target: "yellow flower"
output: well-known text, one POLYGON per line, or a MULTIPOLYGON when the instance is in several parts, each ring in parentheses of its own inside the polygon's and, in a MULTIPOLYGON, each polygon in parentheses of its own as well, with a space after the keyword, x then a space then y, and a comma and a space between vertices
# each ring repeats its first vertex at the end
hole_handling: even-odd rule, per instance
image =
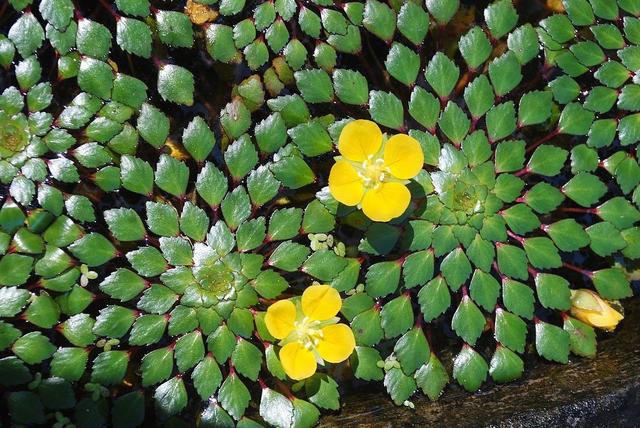
POLYGON ((418 141, 405 134, 395 134, 387 140, 376 123, 366 120, 354 120, 344 127, 339 137, 338 148, 341 156, 337 157, 329 175, 329 189, 335 199, 347 206, 358 206, 370 220, 385 222, 402 215, 410 203, 411 195, 405 184, 419 173, 424 163, 424 156, 418 141))
POLYGON ((312 285, 305 290, 300 300, 295 303, 290 300, 282 300, 273 304, 268 308, 265 318, 265 323, 270 334, 277 339, 282 347, 279 354, 280 360, 284 369, 288 376, 295 380, 300 380, 310 377, 315 373, 318 363, 323 365, 325 361, 332 363, 338 363, 348 359, 355 347, 355 338, 349 326, 342 324, 336 316, 340 309, 342 303, 338 291, 327 285, 312 285))
MULTIPOLYGON (((575 317, 589 325, 608 331, 613 331, 617 325, 624 317, 621 312, 615 309, 605 300, 601 298, 599 294, 587 289, 571 290, 571 314, 575 317)), ((618 302, 611 302, 615 304, 618 302)))

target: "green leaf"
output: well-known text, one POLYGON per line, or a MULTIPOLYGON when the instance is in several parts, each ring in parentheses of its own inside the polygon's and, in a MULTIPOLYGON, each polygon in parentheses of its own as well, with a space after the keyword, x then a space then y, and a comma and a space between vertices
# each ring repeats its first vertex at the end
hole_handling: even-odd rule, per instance
POLYGON ((484 10, 484 17, 488 27, 494 39, 499 39, 505 35, 514 28, 518 21, 518 15, 511 1, 512 0, 501 0, 493 3, 484 10))
POLYGON ((453 291, 457 291, 460 287, 470 277, 472 270, 471 265, 464 251, 460 248, 456 248, 442 260, 440 268, 447 282, 453 291))
POLYGON ((110 231, 117 240, 122 241, 135 241, 142 240, 145 236, 146 232, 142 221, 134 209, 118 208, 104 211, 104 217, 110 231))
POLYGON ((400 43, 394 42, 389 52, 385 61, 385 66, 390 75, 405 85, 409 86, 415 83, 420 67, 420 57, 412 50, 400 43))
POLYGON ((393 37, 395 30, 396 16, 393 10, 385 3, 375 0, 366 0, 362 23, 368 31, 385 41, 390 41, 393 37))
POLYGON ((425 38, 429 29, 430 20, 429 16, 419 4, 411 2, 408 2, 403 4, 397 16, 397 29, 410 41, 416 45, 420 45, 425 38))
POLYGON ((471 121, 460 107, 456 103, 449 101, 446 107, 442 112, 438 121, 438 125, 442 131, 455 145, 459 145, 464 139, 470 128, 471 121))
POLYGON ((519 127, 543 123, 545 121, 551 116, 551 109, 552 93, 548 91, 533 91, 525 94, 520 98, 518 113, 518 123, 519 127))
POLYGON ((381 381, 384 377, 383 370, 377 366, 378 362, 383 360, 377 350, 373 348, 361 346, 356 346, 355 351, 350 358, 351 365, 354 369, 354 376, 359 379, 366 380, 374 380, 381 381))
POLYGON ((521 140, 510 140, 508 141, 504 141, 498 144, 495 151, 495 168, 496 172, 505 172, 516 171, 522 168, 524 164, 525 152, 525 143, 521 140))
POLYGON ((594 119, 594 113, 585 109, 579 103, 569 103, 562 111, 558 125, 558 132, 570 135, 587 135, 594 119))
POLYGON ((522 65, 526 64, 537 56, 540 48, 536 31, 531 24, 528 23, 519 27, 510 33, 507 39, 507 43, 509 50, 513 52, 522 65))
POLYGON ((632 296, 632 291, 629 280, 622 269, 616 267, 614 268, 602 269, 591 273, 591 279, 599 294, 606 299, 620 299, 632 296))
POLYGON ((11 416, 12 421, 20 423, 21 422, 27 424, 40 424, 44 423, 45 419, 42 403, 36 394, 30 391, 19 391, 9 394, 7 400, 8 408, 8 412, 11 416))
POLYGON ((89 56, 100 60, 105 61, 111 48, 111 33, 109 29, 103 25, 93 20, 83 18, 78 21, 78 29, 76 35, 76 43, 78 50, 81 54, 89 56))
POLYGON ((117 21, 116 32, 116 42, 124 51, 148 59, 151 55, 152 43, 151 30, 145 23, 139 20, 131 18, 122 17, 117 21))
POLYGON ((371 265, 366 274, 365 290, 371 297, 383 297, 393 292, 397 289, 399 283, 401 267, 398 263, 391 261, 386 262, 382 262, 371 265))
POLYGON ((418 299, 425 321, 429 322, 436 318, 446 311, 451 306, 451 297, 449 289, 445 280, 440 275, 426 284, 418 293, 418 299))
POLYGON ((15 46, 21 56, 25 58, 36 52, 36 50, 40 48, 45 37, 44 30, 38 21, 31 12, 26 12, 21 15, 14 23, 8 31, 8 36, 15 46))
MULTIPOLYGON (((522 79, 522 74, 520 64, 517 58, 513 52, 508 51, 508 52, 493 60, 489 65, 489 76, 497 96, 503 96, 510 92, 519 84, 522 79)), ((508 0, 502 0, 503 3, 510 1, 508 0)))
POLYGON ((544 144, 536 148, 527 165, 527 168, 532 172, 540 175, 549 176, 554 176, 559 174, 566 161, 568 154, 566 150, 553 146, 544 144))
POLYGON ((427 8, 430 13, 436 20, 440 24, 445 24, 449 22, 453 17, 457 11, 460 5, 460 0, 454 0, 446 2, 443 2, 439 0, 427 0, 425 1, 427 8))
POLYGON ((191 376, 195 387, 201 399, 204 401, 210 398, 220 385, 222 381, 222 375, 217 363, 211 355, 207 355, 194 369, 191 376))
POLYGON ((465 344, 454 360, 453 371, 453 377, 463 388, 469 392, 473 392, 477 390, 486 379, 489 368, 483 357, 472 348, 465 344))
POLYGON ((469 289, 471 298, 487 311, 490 312, 494 309, 500 293, 500 286, 496 279, 491 275, 479 269, 476 269, 471 280, 469 289))
POLYGON ((182 377, 174 377, 157 387, 154 393, 154 402, 156 411, 163 419, 176 414, 183 410, 186 406, 188 401, 188 396, 182 377))
POLYGON ((468 296, 464 296, 453 316, 451 326, 458 336, 462 338, 467 343, 473 345, 483 332, 486 321, 484 316, 476 305, 468 296))
POLYGON ((93 362, 91 377, 91 382, 103 385, 114 385, 122 382, 125 375, 129 359, 129 354, 125 351, 105 351, 98 355, 93 362))
POLYGON ((440 361, 433 352, 431 352, 427 364, 423 365, 415 374, 417 386, 428 396, 431 401, 435 401, 442 393, 444 388, 449 381, 449 376, 446 370, 440 361))
POLYGON ((241 418, 245 411, 249 403, 250 397, 249 391, 235 373, 231 373, 224 381, 218 393, 218 399, 223 408, 232 416, 237 420, 241 418))
POLYGON ((570 349, 573 354, 589 358, 595 357, 597 351, 596 336, 594 328, 576 319, 566 315, 564 318, 563 328, 569 335, 570 349))
MULTIPOLYGON (((440 113, 440 105, 437 99, 429 92, 417 85, 412 92, 409 104, 409 114, 422 125, 430 130, 434 129, 440 113)), ((414 3, 406 3, 410 5, 414 3)))
POLYGON ((458 46, 463 57, 471 69, 476 69, 487 60, 493 49, 489 40, 481 27, 475 26, 464 35, 460 39, 458 46))
POLYGON ((50 342, 48 338, 38 331, 34 331, 26 334, 15 341, 12 347, 12 350, 15 355, 28 364, 37 364, 49 358, 56 350, 55 346, 50 342))
POLYGON ((142 375, 142 385, 146 387, 163 381, 169 378, 173 370, 173 350, 169 347, 165 347, 156 349, 146 354, 142 359, 141 369, 142 375))
POLYGON ((262 388, 259 412, 261 417, 269 424, 273 426, 283 426, 281 427, 291 426, 294 411, 292 403, 287 397, 269 388, 262 388))
POLYGON ((527 264, 527 260, 525 252, 519 248, 509 245, 504 244, 497 246, 497 258, 498 266, 501 272, 506 275, 513 278, 525 280, 528 278, 527 264))
MULTIPOLYGON (((369 98, 368 83, 365 77, 360 72, 346 69, 335 69, 333 72, 333 83, 336 95, 339 100, 347 104, 362 105, 366 104, 369 98)), ((309 10, 305 8, 304 11, 309 10)))
POLYGON ((425 70, 425 75, 426 79, 438 96, 442 99, 446 99, 455 86, 458 80, 460 71, 453 61, 441 52, 437 52, 431 59, 425 70))
POLYGON ((536 338, 535 343, 537 353, 541 356, 548 360, 558 362, 564 364, 568 363, 569 347, 569 334, 557 326, 541 321, 537 321, 535 325, 536 338))
POLYGON ((417 387, 415 381, 412 377, 405 375, 401 369, 395 367, 385 373, 384 384, 387 391, 396 405, 401 405, 414 393, 417 387))
POLYGON ((136 319, 130 334, 129 343, 132 345, 145 345, 157 343, 161 340, 164 334, 167 322, 166 316, 160 315, 155 315, 150 314, 146 315, 143 315, 136 319))
POLYGON ((53 355, 51 362, 51 375, 71 381, 78 381, 82 376, 85 370, 88 359, 88 355, 85 349, 72 347, 66 348, 60 347, 53 355))
POLYGON ((33 258, 25 255, 13 254, 8 254, 0 258, 0 285, 6 286, 19 285, 24 284, 31 274, 33 262, 33 258))
POLYGON ((189 106, 193 105, 194 101, 194 86, 195 86, 193 74, 185 68, 180 66, 169 64, 165 64, 160 67, 158 74, 158 82, 157 80, 158 91, 163 100, 189 106))
POLYGON ((369 99, 369 113, 372 119, 382 125, 394 129, 401 129, 404 125, 404 110, 401 102, 392 92, 375 91, 371 91, 369 99))
POLYGON ((338 410, 340 406, 339 400, 338 385, 331 377, 323 374, 316 374, 305 381, 305 390, 310 402, 322 408, 332 410, 338 410))
POLYGON ((626 242, 616 227, 607 222, 599 222, 585 229, 590 239, 590 247, 594 252, 602 257, 605 257, 612 254, 618 250, 622 249, 626 246, 626 242))
POLYGON ((60 330, 67 340, 72 344, 76 346, 82 347, 90 345, 96 340, 96 336, 93 334, 92 329, 95 321, 86 314, 78 314, 71 317, 60 325, 60 330))
POLYGON ((276 151, 285 144, 287 137, 287 131, 285 123, 280 113, 275 112, 260 122, 256 124, 254 131, 256 140, 259 148, 262 152, 272 153, 276 151))
POLYGON ((330 77, 324 70, 316 69, 306 70, 298 71, 294 73, 296 84, 304 100, 310 103, 316 103, 331 102, 334 97, 333 86, 330 77))
POLYGON ((164 145, 168 135, 170 126, 168 117, 161 111, 155 107, 145 102, 140 109, 140 114, 137 119, 137 129, 141 137, 152 146, 156 148, 160 148, 164 145))
POLYGON ((513 381, 521 377, 524 371, 524 362, 519 356, 509 349, 501 346, 498 346, 490 362, 489 373, 494 381, 500 383, 513 381))
POLYGON ((381 319, 381 324, 385 334, 385 337, 390 338, 398 336, 408 330, 413 325, 414 317, 411 305, 411 299, 406 295, 402 295, 390 301, 384 305, 380 313, 381 319))
POLYGON ((574 24, 579 26, 583 26, 592 24, 595 18, 592 9, 587 0, 564 0, 563 4, 569 17, 574 24))
POLYGON ((578 173, 562 187, 563 193, 568 197, 583 207, 589 207, 595 203, 606 193, 607 189, 600 179, 594 175, 587 173, 578 173))
POLYGON ((189 169, 184 163, 168 155, 162 154, 156 167, 155 178, 155 182, 158 187, 166 192, 178 197, 181 197, 185 194, 189 179, 189 169))
POLYGON ((153 171, 149 163, 141 159, 127 155, 121 157, 121 179, 123 187, 128 190, 145 196, 151 194, 153 187, 153 171))
POLYGON ((175 352, 176 363, 179 371, 183 372, 195 366, 204 356, 205 350, 201 332, 195 331, 181 337, 176 341, 175 352))
POLYGON ((540 225, 539 219, 538 218, 529 207, 523 204, 517 204, 502 212, 502 216, 505 220, 512 231, 518 234, 524 234, 534 230, 540 225))
POLYGON ((428 342, 421 328, 415 327, 398 339, 394 347, 394 353, 399 361, 405 373, 412 374, 425 363, 427 362, 427 357, 430 353, 428 342))
POLYGON ((498 342, 510 349, 516 352, 523 353, 525 349, 527 329, 526 323, 518 316, 499 308, 496 310, 495 323, 495 337, 498 342))
POLYGON ((549 225, 545 225, 543 230, 545 230, 554 242, 554 243, 561 251, 574 251, 588 245, 590 240, 588 235, 580 224, 579 224, 573 219, 564 219, 549 225))
POLYGON ((155 14, 158 34, 163 44, 174 47, 190 48, 193 44, 193 31, 191 22, 189 18, 186 14, 180 12, 159 10, 155 14))
POLYGON ((510 101, 505 103, 494 106, 486 113, 486 123, 489 140, 491 143, 502 139, 512 134, 516 128, 515 110, 513 102, 510 101))
POLYGON ((636 222, 640 221, 640 212, 628 201, 624 198, 619 196, 610 199, 597 208, 597 214, 604 220, 609 222, 619 229, 626 229, 632 227, 636 222))
POLYGON ((531 238, 527 238, 523 240, 523 246, 530 262, 535 267, 541 269, 547 269, 556 268, 562 266, 562 261, 557 249, 550 239, 542 237, 535 237, 531 238))
POLYGON ((114 77, 112 68, 106 63, 99 60, 88 57, 83 57, 80 63, 77 80, 79 87, 84 91, 101 98, 106 99, 110 99, 112 90, 114 77))
POLYGON ((231 360, 236 370, 241 374, 252 380, 257 380, 262 362, 262 352, 255 346, 249 342, 243 339, 239 339, 231 356, 231 360))

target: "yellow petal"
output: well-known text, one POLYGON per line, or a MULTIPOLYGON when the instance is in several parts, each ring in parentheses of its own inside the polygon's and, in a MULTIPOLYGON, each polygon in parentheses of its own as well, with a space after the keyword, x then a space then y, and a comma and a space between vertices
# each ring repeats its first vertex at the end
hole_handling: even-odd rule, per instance
POLYGON ((589 322, 592 326, 604 329, 609 331, 614 330, 617 325, 623 318, 623 317, 620 313, 609 307, 604 311, 599 313, 597 312, 591 312, 587 313, 587 318, 589 322))
POLYGON ((410 202, 411 196, 409 191, 406 186, 400 183, 388 182, 390 183, 383 183, 376 189, 370 190, 365 193, 362 202, 363 213, 372 220, 382 222, 386 222, 403 214, 410 202))
POLYGON ((308 350, 298 342, 293 342, 283 346, 278 354, 284 370, 289 377, 295 380, 301 380, 310 377, 315 373, 317 366, 316 360, 312 352, 308 350))
POLYGON ((361 202, 364 192, 364 187, 362 181, 354 167, 346 161, 338 160, 331 169, 329 179, 329 189, 333 197, 338 201, 347 206, 354 206, 361 202))
POLYGON ((416 176, 420 171, 424 163, 424 155, 421 146, 417 140, 405 134, 398 134, 393 136, 387 141, 384 151, 384 159, 385 165, 389 168, 392 175, 399 179, 410 179, 416 176))
POLYGON ((316 348, 321 357, 326 361, 333 363, 338 363, 344 361, 351 355, 355 347, 355 339, 352 331, 346 324, 336 324, 334 325, 327 326, 322 329, 323 336, 316 348))
POLYGON ((336 316, 340 309, 342 302, 338 291, 330 286, 326 285, 311 285, 303 292, 301 302, 302 306, 302 310, 305 316, 313 320, 326 320, 336 316))
POLYGON ((382 142, 382 132, 376 123, 368 120, 355 120, 345 125, 339 137, 338 148, 341 154, 346 158, 353 161, 361 162, 367 159, 368 156, 377 153, 381 146, 382 142))
POLYGON ((294 323, 296 319, 296 307, 290 300, 280 300, 268 307, 265 317, 265 324, 270 334, 277 339, 285 339, 294 328, 294 323))

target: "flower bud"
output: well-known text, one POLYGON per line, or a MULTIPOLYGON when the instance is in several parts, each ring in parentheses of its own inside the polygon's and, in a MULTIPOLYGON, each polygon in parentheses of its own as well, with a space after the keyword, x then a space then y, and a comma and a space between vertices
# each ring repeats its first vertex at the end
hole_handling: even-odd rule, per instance
POLYGON ((589 325, 608 331, 613 331, 617 325, 624 317, 622 313, 621 307, 618 302, 614 301, 613 302, 604 300, 599 294, 587 289, 571 290, 571 314, 576 318, 589 325))

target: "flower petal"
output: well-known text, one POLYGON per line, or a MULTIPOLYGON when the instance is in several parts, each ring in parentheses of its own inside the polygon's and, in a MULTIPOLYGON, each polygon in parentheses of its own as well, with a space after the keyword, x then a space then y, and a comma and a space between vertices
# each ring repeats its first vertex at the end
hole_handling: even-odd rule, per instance
POLYGON ((377 153, 381 146, 382 142, 382 132, 376 123, 368 120, 363 120, 359 119, 351 122, 344 126, 339 137, 338 148, 341 154, 346 158, 353 161, 361 162, 367 159, 368 156, 377 153))
POLYGON ((421 146, 417 140, 405 134, 396 134, 387 141, 384 151, 384 159, 385 165, 389 168, 392 175, 399 179, 410 179, 416 176, 422 168, 424 163, 424 155, 421 146))
POLYGON ((339 292, 335 289, 328 285, 312 285, 305 289, 301 297, 302 310, 305 316, 313 320, 327 320, 335 316, 341 308, 342 302, 339 292))
POLYGON ((355 339, 352 331, 350 327, 344 324, 335 324, 327 326, 322 329, 323 337, 318 344, 316 348, 323 360, 333 363, 338 363, 347 359, 352 353, 355 347, 355 339))
POLYGON ((294 328, 294 323, 296 319, 296 308, 294 303, 288 300, 280 300, 269 306, 265 318, 265 324, 270 334, 277 339, 285 339, 294 328))
POLYGON ((345 161, 338 160, 331 169, 329 179, 329 190, 334 198, 345 205, 350 206, 354 206, 361 202, 364 192, 364 187, 361 179, 356 170, 352 165, 345 161))
POLYGON ((317 363, 315 357, 312 352, 307 349, 301 344, 298 342, 292 342, 283 346, 278 354, 284 370, 289 377, 295 380, 301 380, 309 377, 313 375, 317 368, 317 363))
MULTIPOLYGON (((587 311, 583 311, 583 313, 576 317, 584 321, 589 325, 609 331, 613 331, 619 322, 625 317, 611 307, 607 307, 604 311, 600 312, 587 311)), ((574 312, 572 309, 572 315, 574 312)))
POLYGON ((400 216, 404 213, 410 203, 411 195, 406 186, 400 183, 390 182, 383 183, 376 189, 371 190, 365 193, 362 202, 363 213, 372 220, 381 222, 385 222, 400 216))

